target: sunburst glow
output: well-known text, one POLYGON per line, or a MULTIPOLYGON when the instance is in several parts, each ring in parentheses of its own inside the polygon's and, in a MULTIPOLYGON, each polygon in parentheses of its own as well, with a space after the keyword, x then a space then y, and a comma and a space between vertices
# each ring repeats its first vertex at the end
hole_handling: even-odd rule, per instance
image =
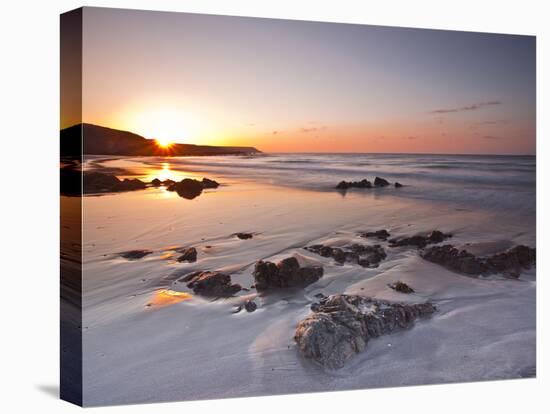
POLYGON ((161 147, 162 148, 166 148, 164 149, 171 147, 174 143, 170 140, 162 138, 157 138, 156 141, 157 145, 161 147))
POLYGON ((146 137, 146 138, 155 139, 160 148, 167 148, 176 143, 196 143, 199 134, 197 121, 191 113, 173 108, 153 108, 134 112, 132 116, 126 122, 132 126, 129 129, 146 137))

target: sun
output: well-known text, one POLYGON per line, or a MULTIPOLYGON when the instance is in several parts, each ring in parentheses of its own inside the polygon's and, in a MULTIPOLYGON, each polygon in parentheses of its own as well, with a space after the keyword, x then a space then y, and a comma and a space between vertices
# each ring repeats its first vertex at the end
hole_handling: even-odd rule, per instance
POLYGON ((162 138, 155 139, 155 140, 158 146, 165 149, 169 148, 175 143, 170 140, 162 138))
POLYGON ((128 122, 132 126, 128 129, 150 139, 154 139, 159 148, 167 149, 177 143, 196 143, 199 133, 197 120, 190 112, 174 108, 158 107, 160 108, 146 108, 133 112, 128 122))

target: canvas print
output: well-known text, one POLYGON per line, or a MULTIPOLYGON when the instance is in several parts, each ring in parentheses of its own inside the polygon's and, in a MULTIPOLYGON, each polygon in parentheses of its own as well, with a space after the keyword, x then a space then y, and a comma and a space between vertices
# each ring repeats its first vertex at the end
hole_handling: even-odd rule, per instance
POLYGON ((536 132, 535 37, 531 36, 85 7, 61 15, 61 395, 72 403, 89 406, 284 394, 536 377, 536 304, 536 132))

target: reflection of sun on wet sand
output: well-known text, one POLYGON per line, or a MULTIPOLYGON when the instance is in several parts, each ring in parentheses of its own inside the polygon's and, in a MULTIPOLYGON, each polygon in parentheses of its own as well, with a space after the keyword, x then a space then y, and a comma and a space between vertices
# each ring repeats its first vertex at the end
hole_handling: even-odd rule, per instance
POLYGON ((139 174, 139 175, 144 174, 142 178, 140 177, 143 181, 149 182, 155 179, 159 179, 161 181, 171 180, 174 181, 179 181, 186 178, 195 179, 200 177, 196 174, 192 173, 175 169, 174 170, 169 162, 161 162, 159 167, 155 165, 147 168, 143 171, 138 170, 134 173, 139 174))
POLYGON ((190 293, 174 291, 169 289, 159 290, 160 291, 155 292, 148 306, 161 307, 172 305, 184 301, 189 300, 193 297, 190 293))
MULTIPOLYGON (((85 195, 99 195, 144 190, 148 188, 155 188, 162 191, 162 194, 166 196, 169 191, 185 199, 193 199, 202 194, 203 190, 216 189, 220 183, 206 177, 199 177, 181 170, 176 171, 171 169, 169 162, 154 163, 132 160, 114 159, 101 160, 93 159, 85 164, 81 178, 78 171, 63 169, 66 176, 71 176, 75 186, 82 181, 82 190, 85 195), (114 167, 105 165, 114 161, 118 164, 114 167)), ((79 188, 75 188, 73 192, 79 193, 79 188)))

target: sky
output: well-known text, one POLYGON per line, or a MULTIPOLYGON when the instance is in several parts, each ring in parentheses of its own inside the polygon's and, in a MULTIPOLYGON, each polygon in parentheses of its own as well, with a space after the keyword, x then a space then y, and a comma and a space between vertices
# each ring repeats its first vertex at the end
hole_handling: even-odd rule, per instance
MULTIPOLYGON (((82 96, 82 117, 85 122, 131 131, 149 138, 205 145, 247 145, 268 152, 359 152, 535 154, 536 77, 535 38, 530 36, 428 30, 346 24, 95 8, 85 8, 83 21, 82 96)), ((62 120, 62 128, 71 122, 62 120)))

